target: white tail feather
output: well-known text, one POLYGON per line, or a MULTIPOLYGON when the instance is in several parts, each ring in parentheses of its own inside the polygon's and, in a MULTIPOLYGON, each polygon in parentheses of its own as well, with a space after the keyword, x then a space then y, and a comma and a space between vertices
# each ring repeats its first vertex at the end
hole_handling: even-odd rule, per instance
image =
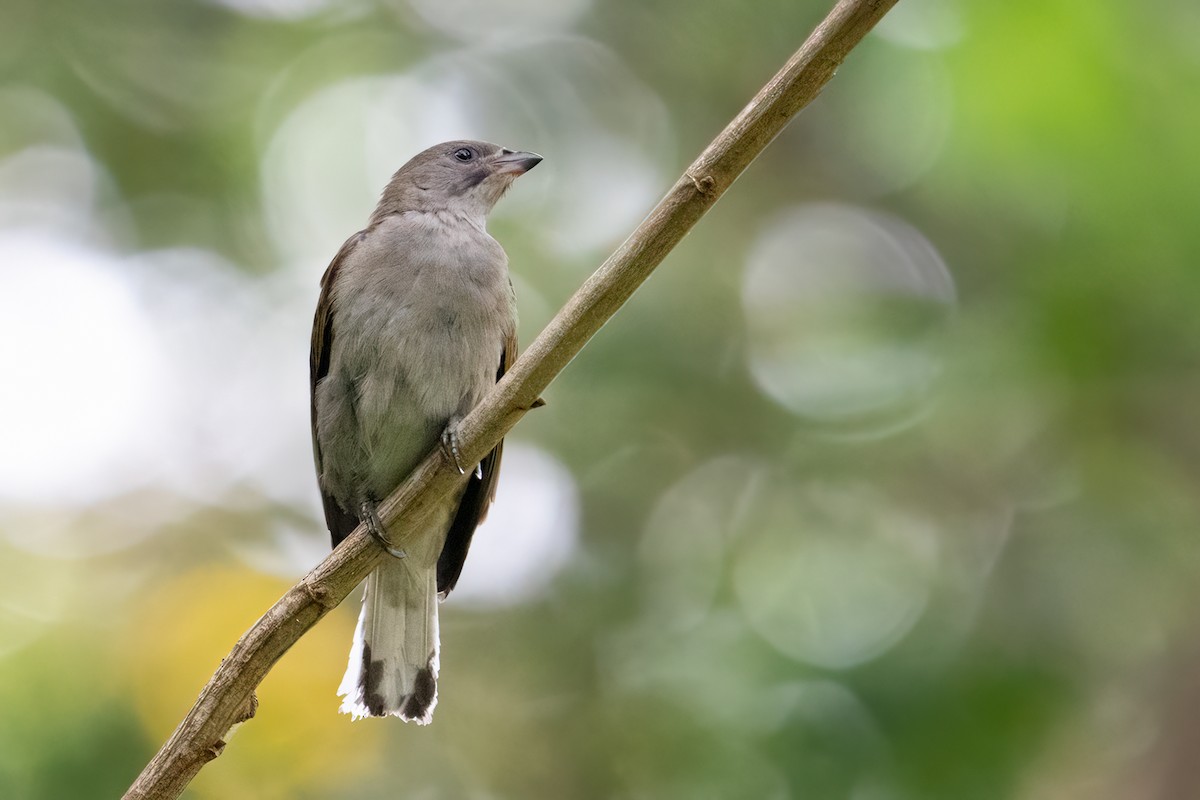
POLYGON ((388 558, 368 578, 347 669, 337 693, 344 698, 340 710, 356 719, 368 716, 398 716, 407 721, 428 724, 437 701, 436 683, 439 667, 439 642, 436 575, 436 565, 423 566, 408 558, 388 558))

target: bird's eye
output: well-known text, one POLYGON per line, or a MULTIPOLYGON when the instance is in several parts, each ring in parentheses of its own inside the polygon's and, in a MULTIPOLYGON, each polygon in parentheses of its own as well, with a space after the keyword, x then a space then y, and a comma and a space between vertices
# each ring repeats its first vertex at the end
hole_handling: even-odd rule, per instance
POLYGON ((475 157, 475 153, 470 148, 460 148, 453 153, 454 157, 461 162, 469 162, 475 157))

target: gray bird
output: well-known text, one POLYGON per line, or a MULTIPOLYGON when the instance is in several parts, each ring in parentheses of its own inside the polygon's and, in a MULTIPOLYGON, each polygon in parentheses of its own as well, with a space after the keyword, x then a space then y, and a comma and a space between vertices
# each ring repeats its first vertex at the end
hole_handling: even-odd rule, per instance
POLYGON ((361 521, 392 556, 369 575, 348 668, 339 689, 343 712, 358 717, 393 715, 427 725, 437 700, 439 649, 437 602, 457 584, 475 527, 483 520, 494 494, 502 447, 492 450, 420 530, 397 551, 380 520, 376 507, 440 441, 458 464, 455 427, 495 383, 516 357, 516 308, 504 249, 485 231, 486 216, 516 178, 538 164, 542 157, 478 141, 451 141, 419 153, 393 175, 365 229, 346 240, 323 276, 310 349, 312 425, 316 466, 327 522, 335 548, 361 521))

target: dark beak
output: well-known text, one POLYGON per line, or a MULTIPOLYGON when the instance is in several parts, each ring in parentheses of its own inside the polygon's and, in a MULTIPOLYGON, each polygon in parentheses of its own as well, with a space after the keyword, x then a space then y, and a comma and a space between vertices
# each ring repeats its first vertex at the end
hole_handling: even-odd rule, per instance
POLYGON ((530 170, 544 159, 539 155, 531 152, 514 152, 504 153, 494 160, 497 174, 504 174, 521 175, 530 170))

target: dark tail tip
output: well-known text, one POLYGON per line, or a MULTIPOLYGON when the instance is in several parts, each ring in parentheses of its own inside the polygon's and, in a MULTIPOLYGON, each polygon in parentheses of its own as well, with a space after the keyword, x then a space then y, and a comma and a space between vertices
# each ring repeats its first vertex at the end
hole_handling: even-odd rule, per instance
POLYGON ((381 717, 387 714, 385 697, 378 691, 382 684, 383 672, 384 665, 382 660, 372 660, 370 643, 363 643, 363 670, 362 674, 363 704, 371 716, 381 717))
POLYGON ((417 673, 413 692, 407 698, 400 711, 400 716, 405 720, 428 721, 429 712, 436 699, 436 679, 431 663, 417 673))

